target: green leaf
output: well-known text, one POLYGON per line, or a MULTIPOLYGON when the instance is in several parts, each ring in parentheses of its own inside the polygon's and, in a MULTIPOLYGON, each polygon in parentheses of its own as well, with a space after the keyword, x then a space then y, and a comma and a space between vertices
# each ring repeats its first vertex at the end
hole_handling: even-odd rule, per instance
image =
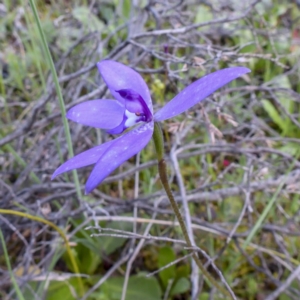
POLYGON ((295 157, 299 156, 298 155, 299 149, 299 145, 296 143, 288 142, 290 143, 287 143, 278 149, 280 149, 280 151, 281 151, 295 157))
POLYGON ((285 294, 281 294, 278 299, 281 300, 290 300, 291 299, 290 296, 289 296, 285 294))
POLYGON ((209 300, 210 298, 210 294, 208 293, 201 293, 199 296, 199 300, 209 300))
MULTIPOLYGON (((167 246, 160 248, 158 254, 158 264, 159 268, 165 267, 167 265, 175 260, 176 258, 174 251, 171 247, 167 246)), ((159 272, 159 276, 162 281, 164 287, 166 288, 168 285, 169 280, 174 279, 175 275, 175 265, 173 265, 159 272)))
POLYGON ((56 40, 56 44, 62 51, 66 51, 73 45, 75 40, 80 36, 80 29, 76 28, 72 28, 66 27, 64 28, 62 28, 59 30, 59 34, 56 40))
POLYGON ((174 295, 181 294, 187 292, 190 288, 190 282, 187 278, 183 277, 181 277, 174 285, 172 289, 171 290, 170 295, 174 295))
MULTIPOLYGON (((292 89, 292 87, 289 79, 287 75, 282 75, 274 79, 274 84, 277 88, 281 88, 292 89)), ((278 97, 279 100, 281 104, 289 113, 293 113, 294 103, 291 99, 287 98, 286 95, 279 94, 278 97)))
POLYGON ((249 279, 247 281, 247 292, 249 295, 250 297, 251 295, 254 296, 258 291, 258 287, 257 278, 249 277, 249 279))
POLYGON ((101 262, 101 257, 100 253, 97 253, 97 254, 88 249, 87 249, 84 247, 87 251, 82 251, 80 257, 80 272, 86 274, 93 274, 96 270, 98 266, 101 262))
MULTIPOLYGON (((68 268, 68 270, 69 270, 75 273, 75 271, 73 267, 73 265, 68 254, 65 252, 63 255, 63 259, 66 264, 68 268)), ((71 251, 77 265, 78 266, 80 265, 80 261, 78 257, 78 252, 76 248, 78 247, 74 248, 71 248, 71 251)), ((79 270, 81 273, 81 271, 79 266, 79 270)))
MULTIPOLYGON (((94 274, 95 271, 101 262, 102 261, 101 257, 101 253, 99 253, 99 247, 97 252, 89 247, 89 241, 85 239, 75 239, 76 243, 77 241, 77 246, 71 249, 73 253, 74 257, 79 268, 80 273, 88 274, 90 275, 94 274)), ((64 261, 65 261, 70 271, 75 272, 68 255, 65 252, 63 255, 64 261)))
POLYGON ((44 19, 46 20, 43 20, 42 24, 41 24, 46 37, 48 43, 52 42, 52 40, 56 37, 57 33, 57 31, 54 25, 52 20, 48 19, 44 19))
POLYGON ((261 100, 263 107, 268 114, 269 116, 276 125, 277 125, 284 133, 286 129, 288 123, 281 117, 277 110, 269 100, 261 100))
POLYGON ((112 20, 114 16, 115 10, 113 5, 109 5, 108 3, 103 3, 100 9, 100 6, 99 5, 98 12, 100 15, 101 19, 106 21, 107 23, 112 20))
POLYGON ((101 31, 104 27, 104 26, 103 22, 99 19, 90 11, 88 7, 84 6, 77 6, 72 12, 74 18, 81 22, 81 23, 85 28, 90 30, 91 31, 101 31))
MULTIPOLYGON (((211 10, 208 6, 202 5, 201 4, 198 8, 195 20, 196 23, 201 23, 209 21, 213 19, 213 15, 211 10)), ((201 30, 201 26, 199 29, 201 30)))
MULTIPOLYGON (((78 232, 76 237, 74 240, 78 245, 72 249, 78 266, 81 273, 89 274, 90 275, 94 274, 102 260, 102 253, 109 255, 119 248, 123 246, 127 239, 115 237, 95 237, 91 240, 84 238, 82 234, 78 232)), ((125 222, 108 222, 105 227, 127 231, 132 231, 132 224, 125 222)), ((67 264, 68 268, 74 272, 68 256, 64 254, 64 259, 67 264)))
POLYGON ((22 293, 25 299, 34 299, 36 291, 38 290, 38 285, 41 283, 37 282, 28 282, 22 291, 22 293))
POLYGON ((132 2, 131 0, 123 0, 123 17, 126 17, 124 18, 129 19, 130 15, 131 8, 132 2))
POLYGON ((46 298, 48 300, 56 300, 60 299, 67 300, 73 300, 77 298, 78 296, 77 288, 78 284, 76 280, 76 278, 70 278, 72 279, 61 281, 51 281, 48 288, 46 298))
MULTIPOLYGON (((94 238, 99 239, 99 245, 102 251, 104 252, 108 255, 112 253, 119 248, 122 247, 126 240, 125 238, 109 237, 96 237, 94 238)), ((117 229, 127 231, 132 231, 132 224, 131 224, 127 222, 110 222, 105 226, 108 228, 117 229)))
MULTIPOLYGON (((128 283, 126 296, 125 300, 157 300, 162 298, 162 292, 156 278, 154 277, 147 278, 143 276, 131 276, 128 283)), ((102 292, 106 294, 108 300, 118 300, 121 298, 124 280, 124 277, 117 277, 115 278, 110 278, 103 284, 102 288, 102 292)))
POLYGON ((189 263, 186 263, 186 264, 178 266, 176 269, 176 275, 175 279, 177 280, 182 277, 189 277, 191 270, 190 272, 190 267, 189 263))

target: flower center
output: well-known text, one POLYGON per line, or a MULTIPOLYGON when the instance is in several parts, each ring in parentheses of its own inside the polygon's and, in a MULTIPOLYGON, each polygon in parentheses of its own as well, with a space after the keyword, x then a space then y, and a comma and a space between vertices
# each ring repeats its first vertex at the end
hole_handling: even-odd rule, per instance
POLYGON ((129 112, 128 110, 125 110, 125 114, 126 118, 125 124, 124 124, 126 128, 128 128, 136 124, 141 121, 143 121, 143 120, 141 116, 136 114, 136 113, 129 112))
POLYGON ((152 114, 150 110, 142 97, 137 93, 133 90, 129 89, 122 89, 117 91, 120 95, 121 97, 125 99, 125 114, 128 119, 126 122, 130 120, 135 121, 135 124, 141 121, 146 122, 150 122, 152 119, 152 114))

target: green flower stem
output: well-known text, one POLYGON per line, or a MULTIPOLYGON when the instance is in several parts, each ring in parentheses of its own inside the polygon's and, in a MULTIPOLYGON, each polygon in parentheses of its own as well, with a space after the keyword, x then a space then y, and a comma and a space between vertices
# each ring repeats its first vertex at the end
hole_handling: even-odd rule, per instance
POLYGON ((159 123, 155 122, 154 125, 154 129, 153 138, 155 145, 157 156, 158 161, 160 161, 163 159, 164 153, 164 143, 162 131, 160 126, 159 123))
MULTIPOLYGON (((188 248, 194 248, 189 237, 187 229, 185 223, 181 214, 178 206, 175 200, 168 182, 167 169, 166 163, 163 157, 163 138, 161 129, 159 124, 155 122, 153 138, 157 154, 158 160, 158 168, 161 181, 163 186, 170 201, 173 210, 176 216, 180 226, 186 242, 188 248)), ((232 299, 234 299, 231 294, 216 281, 205 268, 198 256, 195 252, 191 255, 199 268, 208 282, 216 288, 223 294, 232 299)))

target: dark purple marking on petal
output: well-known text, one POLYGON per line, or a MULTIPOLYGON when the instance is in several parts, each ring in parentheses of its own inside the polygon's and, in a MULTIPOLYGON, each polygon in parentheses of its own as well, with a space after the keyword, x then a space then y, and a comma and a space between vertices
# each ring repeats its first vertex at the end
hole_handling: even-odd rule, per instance
POLYGON ((126 115, 124 113, 123 118, 122 122, 119 125, 112 129, 108 130, 107 129, 107 133, 112 134, 120 134, 125 130, 128 128, 125 126, 125 123, 127 120, 128 119, 126 115))
POLYGON ((193 106, 197 103, 203 100, 211 94, 228 83, 246 73, 250 72, 250 70, 244 67, 234 67, 220 70, 205 76, 191 84, 183 90, 163 107, 159 111, 155 113, 154 118, 155 121, 162 121, 168 119, 177 115, 187 110, 193 106))
POLYGON ((120 94, 121 97, 125 99, 125 106, 128 111, 136 114, 136 115, 141 117, 139 121, 150 122, 152 119, 152 114, 144 100, 138 93, 130 89, 124 89, 116 91, 120 94))
POLYGON ((154 123, 153 122, 149 122, 138 127, 114 140, 114 141, 104 154, 99 159, 90 175, 86 184, 86 194, 90 193, 96 187, 112 172, 119 166, 124 162, 136 154, 144 148, 148 143, 152 136, 154 123))

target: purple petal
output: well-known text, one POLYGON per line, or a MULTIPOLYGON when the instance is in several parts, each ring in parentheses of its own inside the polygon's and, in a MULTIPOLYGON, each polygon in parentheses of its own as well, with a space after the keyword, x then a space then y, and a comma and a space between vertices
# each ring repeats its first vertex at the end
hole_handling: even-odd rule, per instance
POLYGON ((152 136, 153 130, 153 121, 136 128, 122 136, 114 140, 114 142, 111 146, 103 155, 96 164, 93 170, 90 175, 86 184, 86 194, 90 193, 94 188, 98 185, 113 171, 124 162, 136 154, 145 147, 148 143, 152 136))
POLYGON ((125 130, 128 128, 125 126, 125 124, 127 120, 128 119, 126 115, 124 114, 122 122, 117 126, 109 130, 107 130, 107 133, 112 134, 120 134, 125 130))
POLYGON ((97 63, 98 70, 109 88, 112 95, 118 100, 122 103, 124 103, 124 99, 116 91, 125 89, 129 89, 133 90, 141 96, 144 100, 152 113, 153 111, 151 98, 149 90, 145 82, 141 76, 135 71, 129 67, 117 62, 109 60, 104 60, 97 63))
POLYGON ((246 73, 250 72, 250 70, 244 67, 234 67, 220 70, 205 76, 191 84, 183 90, 162 108, 154 115, 154 121, 162 121, 175 116, 187 110, 193 106, 200 101, 204 99, 214 92, 218 89, 227 84, 238 77, 246 73))
POLYGON ((51 178, 51 180, 52 180, 59 175, 66 172, 83 167, 90 165, 95 164, 103 154, 112 144, 115 140, 113 140, 106 143, 100 145, 88 150, 81 153, 70 159, 64 163, 59 167, 56 169, 51 178))
POLYGON ((91 100, 79 104, 71 108, 67 113, 66 117, 71 120, 78 123, 98 128, 111 129, 115 127, 120 124, 123 118, 125 108, 117 101, 113 100, 91 100))

